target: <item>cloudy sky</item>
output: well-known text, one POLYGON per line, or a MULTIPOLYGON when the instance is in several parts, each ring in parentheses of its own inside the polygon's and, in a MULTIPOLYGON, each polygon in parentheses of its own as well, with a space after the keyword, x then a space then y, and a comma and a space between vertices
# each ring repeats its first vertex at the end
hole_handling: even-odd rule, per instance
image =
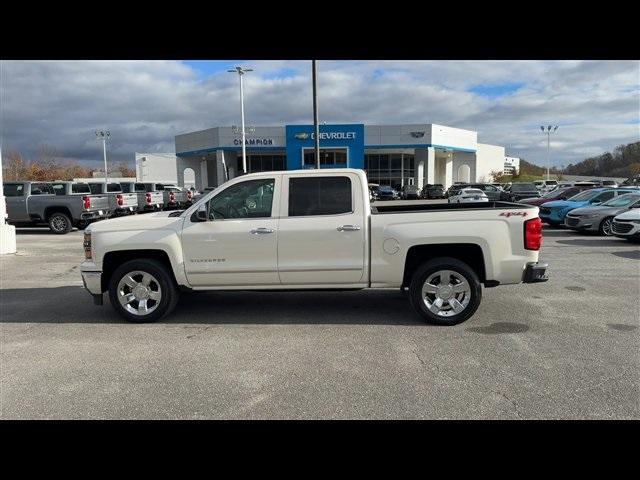
MULTIPOLYGON (((523 157, 542 166, 546 157, 546 136, 539 131, 540 124, 561 126, 552 139, 552 165, 566 165, 612 149, 617 145, 640 140, 640 61, 322 61, 318 62, 319 114, 321 122, 378 124, 435 123, 478 131, 479 142, 505 145, 508 155, 523 157)), ((239 124, 238 78, 225 70, 238 64, 255 69, 245 76, 245 109, 247 125, 282 125, 290 123, 312 123, 311 61, 268 61, 232 60, 224 61, 2 61, 0 65, 0 130, 3 152, 18 150, 30 158, 43 143, 56 149, 62 156, 98 166, 102 156, 93 131, 104 127, 111 131, 110 159, 133 162, 134 152, 173 152, 176 134, 222 125, 239 124)))

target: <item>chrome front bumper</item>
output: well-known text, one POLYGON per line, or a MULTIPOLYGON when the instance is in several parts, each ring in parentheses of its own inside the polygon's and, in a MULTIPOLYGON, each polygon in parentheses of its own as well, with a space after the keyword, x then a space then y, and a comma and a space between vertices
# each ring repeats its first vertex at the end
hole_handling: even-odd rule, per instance
POLYGON ((101 280, 102 272, 90 271, 81 271, 84 286, 87 291, 92 295, 94 300, 94 304, 99 305, 103 305, 103 298, 102 285, 101 280))

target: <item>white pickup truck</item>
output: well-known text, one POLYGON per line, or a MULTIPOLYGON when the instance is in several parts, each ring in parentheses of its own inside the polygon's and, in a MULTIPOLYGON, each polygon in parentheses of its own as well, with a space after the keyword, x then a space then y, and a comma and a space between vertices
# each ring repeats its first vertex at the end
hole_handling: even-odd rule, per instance
POLYGON ((453 325, 470 318, 481 303, 482 287, 546 281, 546 264, 537 263, 543 233, 537 207, 512 203, 371 205, 365 172, 353 169, 323 169, 298 171, 264 172, 237 177, 205 195, 185 211, 153 213, 142 217, 130 217, 92 224, 85 230, 85 259, 80 268, 85 286, 99 306, 107 290, 114 309, 126 319, 133 322, 155 321, 168 314, 176 305, 180 291, 219 290, 336 289, 392 288, 405 290, 415 311, 430 323, 453 325))

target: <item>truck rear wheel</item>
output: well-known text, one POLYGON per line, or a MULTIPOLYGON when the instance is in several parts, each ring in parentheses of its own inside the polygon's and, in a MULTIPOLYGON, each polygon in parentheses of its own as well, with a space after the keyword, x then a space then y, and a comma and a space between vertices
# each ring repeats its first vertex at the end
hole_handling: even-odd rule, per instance
POLYGON ((72 223, 70 219, 66 214, 62 213, 53 213, 49 218, 48 223, 51 231, 56 234, 64 234, 69 233, 72 229, 72 223))
POLYGON ((150 259, 130 260, 123 264, 114 271, 109 281, 109 298, 114 309, 127 321, 137 323, 154 322, 169 314, 175 307, 178 301, 179 293, 171 274, 163 264, 155 260, 150 259))
POLYGON ((443 257, 431 260, 418 267, 412 278, 409 290, 410 303, 417 313, 430 323, 448 326, 455 325, 463 322, 473 315, 481 302, 482 292, 480 281, 474 270, 462 261, 448 257, 443 257))

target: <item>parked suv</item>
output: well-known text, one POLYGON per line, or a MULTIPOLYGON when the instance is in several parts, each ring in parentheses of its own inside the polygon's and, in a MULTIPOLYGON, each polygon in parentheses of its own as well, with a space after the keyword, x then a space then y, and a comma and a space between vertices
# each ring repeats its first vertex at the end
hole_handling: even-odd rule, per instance
POLYGON ((108 218, 110 211, 108 199, 105 195, 92 195, 87 192, 88 185, 71 182, 36 182, 25 181, 21 182, 9 182, 3 183, 4 194, 6 198, 7 222, 19 226, 34 226, 48 224, 52 232, 58 234, 66 234, 75 226, 83 226, 92 221, 108 218))
POLYGON ((401 192, 401 198, 405 200, 412 199, 419 199, 420 197, 420 192, 417 186, 413 185, 406 185, 402 187, 401 192))
POLYGON ((540 193, 538 189, 533 182, 514 182, 501 193, 501 200, 513 202, 518 202, 521 200, 526 198, 539 197, 540 193))
POLYGON ((436 199, 445 198, 445 190, 443 184, 426 184, 422 190, 422 198, 427 199, 436 199))

